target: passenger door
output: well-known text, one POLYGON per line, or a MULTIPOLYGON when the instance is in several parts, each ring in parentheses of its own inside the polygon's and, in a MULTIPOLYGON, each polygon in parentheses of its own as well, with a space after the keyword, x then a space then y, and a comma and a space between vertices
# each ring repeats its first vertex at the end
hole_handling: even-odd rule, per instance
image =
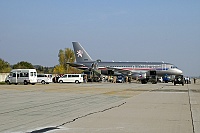
POLYGON ((11 83, 17 83, 18 81, 17 72, 13 72, 10 78, 11 83))

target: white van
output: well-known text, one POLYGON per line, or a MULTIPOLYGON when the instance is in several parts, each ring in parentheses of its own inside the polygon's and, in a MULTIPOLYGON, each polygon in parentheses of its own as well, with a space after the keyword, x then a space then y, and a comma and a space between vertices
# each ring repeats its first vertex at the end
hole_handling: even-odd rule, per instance
POLYGON ((14 69, 12 70, 11 70, 10 74, 6 77, 5 82, 8 84, 15 84, 17 85, 19 83, 23 83, 25 85, 30 84, 35 85, 33 84, 37 83, 37 73, 36 69, 14 69))
POLYGON ((63 76, 58 79, 59 84, 60 83, 69 82, 78 84, 79 83, 83 82, 83 74, 64 74, 63 76))
POLYGON ((38 83, 47 84, 52 83, 52 74, 37 74, 37 81, 38 83))

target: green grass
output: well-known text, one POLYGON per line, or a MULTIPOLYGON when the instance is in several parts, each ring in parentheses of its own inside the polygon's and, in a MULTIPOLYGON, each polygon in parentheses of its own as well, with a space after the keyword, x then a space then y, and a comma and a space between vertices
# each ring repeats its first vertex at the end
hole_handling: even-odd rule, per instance
POLYGON ((5 85, 7 83, 3 82, 0 82, 0 85, 5 85))

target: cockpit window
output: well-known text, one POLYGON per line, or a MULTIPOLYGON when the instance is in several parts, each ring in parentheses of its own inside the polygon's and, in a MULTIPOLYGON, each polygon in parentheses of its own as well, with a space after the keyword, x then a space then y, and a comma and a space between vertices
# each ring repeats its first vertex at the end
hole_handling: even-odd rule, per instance
POLYGON ((176 66, 171 66, 172 69, 177 68, 176 66))

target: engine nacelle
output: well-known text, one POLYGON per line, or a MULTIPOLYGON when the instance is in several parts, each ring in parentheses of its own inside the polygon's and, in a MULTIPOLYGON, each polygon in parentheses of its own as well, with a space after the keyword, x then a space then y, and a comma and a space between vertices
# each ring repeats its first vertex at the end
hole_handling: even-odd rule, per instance
POLYGON ((140 79, 138 80, 145 79, 146 79, 146 73, 138 73, 136 74, 132 74, 132 78, 135 79, 140 79))
POLYGON ((114 71, 112 70, 101 70, 101 74, 106 75, 114 75, 114 71))

